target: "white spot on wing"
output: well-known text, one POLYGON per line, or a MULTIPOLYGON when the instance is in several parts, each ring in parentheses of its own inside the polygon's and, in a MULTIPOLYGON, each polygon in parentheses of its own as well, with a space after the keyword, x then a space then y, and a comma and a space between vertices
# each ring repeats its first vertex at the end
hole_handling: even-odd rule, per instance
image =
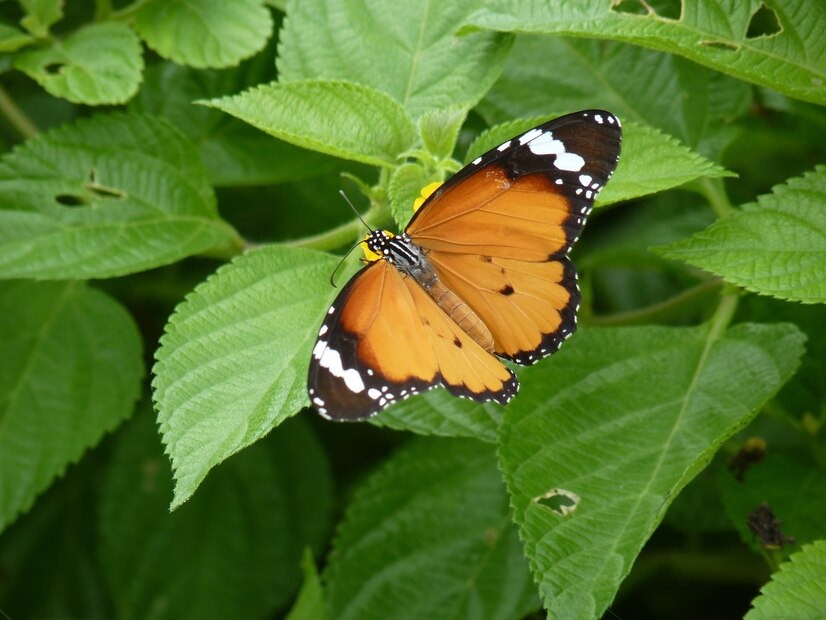
POLYGON ((328 326, 323 324, 319 331, 318 335, 321 336, 325 335, 326 334, 328 330, 328 326))
POLYGON ((557 169, 575 172, 579 172, 585 164, 585 160, 580 156, 574 153, 562 153, 557 155, 554 164, 557 169))
POLYGON ((320 356, 319 363, 320 366, 329 370, 332 375, 343 380, 347 388, 356 393, 364 391, 365 387, 364 383, 359 373, 356 369, 344 369, 339 352, 327 347, 320 356))
POLYGON ((482 156, 478 157, 471 162, 474 165, 478 165, 482 160, 482 156))
POLYGON ((536 155, 557 155, 565 152, 564 144, 559 140, 554 139, 552 132, 546 132, 534 139, 529 144, 529 148, 532 153, 536 155))
POLYGON ((512 140, 509 140, 505 142, 498 146, 496 150, 501 151, 499 152, 506 150, 511 144, 512 140))
POLYGON ((579 176, 579 180, 581 184, 582 185, 586 187, 590 184, 593 180, 591 176, 586 174, 583 174, 579 176))
POLYGON ((536 138, 542 134, 542 130, 535 128, 525 133, 518 138, 520 145, 523 145, 532 140, 536 138))

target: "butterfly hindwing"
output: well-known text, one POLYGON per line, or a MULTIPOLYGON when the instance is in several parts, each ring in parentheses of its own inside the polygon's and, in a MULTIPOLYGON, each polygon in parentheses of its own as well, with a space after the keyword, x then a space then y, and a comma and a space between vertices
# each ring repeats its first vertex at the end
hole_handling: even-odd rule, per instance
POLYGON ((516 392, 518 385, 511 372, 460 329, 413 279, 405 277, 386 261, 380 260, 369 264, 353 277, 334 302, 321 328, 311 359, 308 380, 309 395, 316 409, 327 418, 341 420, 359 420, 367 418, 394 402, 439 385, 444 385, 451 393, 481 401, 492 400, 504 403, 516 392))

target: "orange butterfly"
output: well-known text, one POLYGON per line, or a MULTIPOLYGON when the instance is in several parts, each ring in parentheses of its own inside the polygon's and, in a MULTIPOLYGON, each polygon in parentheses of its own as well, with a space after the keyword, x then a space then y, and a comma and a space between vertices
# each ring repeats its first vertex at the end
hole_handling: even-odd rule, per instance
POLYGON ((603 110, 585 110, 552 120, 511 139, 472 161, 430 195, 400 235, 373 230, 365 241, 368 265, 354 275, 331 306, 319 332, 309 368, 308 389, 311 402, 322 416, 335 420, 363 420, 387 406, 422 391, 442 385, 452 394, 482 402, 506 403, 518 392, 518 380, 498 357, 527 366, 553 353, 574 330, 580 301, 576 272, 567 254, 579 236, 596 197, 614 171, 620 153, 621 127, 617 117, 603 110))

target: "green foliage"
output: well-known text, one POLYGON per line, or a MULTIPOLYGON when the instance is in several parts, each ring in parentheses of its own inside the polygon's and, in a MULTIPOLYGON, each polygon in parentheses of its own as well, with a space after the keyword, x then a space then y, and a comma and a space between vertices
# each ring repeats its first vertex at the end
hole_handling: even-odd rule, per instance
POLYGON ((824 4, 807 0, 677 2, 296 0, 78 0, 22 0, 0 3, 0 343, 0 610, 11 617, 520 618, 545 613, 554 618, 743 616, 814 617, 823 607, 826 476, 826 336, 822 323, 826 294, 826 145, 824 4), (357 268, 358 248, 339 265, 340 255, 363 237, 366 229, 336 194, 343 185, 369 227, 404 227, 424 186, 444 179, 481 153, 557 114, 597 106, 618 114, 624 130, 621 160, 573 254, 583 295, 579 332, 551 359, 518 371, 522 392, 508 407, 456 399, 439 389, 398 403, 366 425, 333 425, 312 414, 304 383, 313 343, 335 292, 357 268))
POLYGON ((746 616, 747 620, 759 620, 783 617, 793 617, 801 620, 821 618, 826 607, 826 545, 826 541, 820 540, 805 547, 790 558, 790 562, 782 567, 780 571, 773 576, 772 581, 761 590, 761 594, 754 602, 754 607, 746 616))

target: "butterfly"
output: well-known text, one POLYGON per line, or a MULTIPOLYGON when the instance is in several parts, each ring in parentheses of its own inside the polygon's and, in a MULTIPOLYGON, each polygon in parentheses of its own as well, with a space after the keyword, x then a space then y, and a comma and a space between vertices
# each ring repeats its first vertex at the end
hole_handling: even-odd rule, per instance
POLYGON ((622 127, 617 116, 602 110, 585 110, 551 120, 515 137, 473 160, 430 194, 399 236, 383 230, 372 230, 364 242, 367 264, 349 280, 329 309, 318 334, 309 366, 308 391, 312 404, 323 417, 334 420, 362 420, 405 398, 441 385, 452 394, 482 402, 508 403, 518 390, 518 380, 502 359, 528 366, 555 352, 574 331, 580 298, 576 272, 568 254, 580 234, 597 195, 611 177, 619 159, 622 127))

